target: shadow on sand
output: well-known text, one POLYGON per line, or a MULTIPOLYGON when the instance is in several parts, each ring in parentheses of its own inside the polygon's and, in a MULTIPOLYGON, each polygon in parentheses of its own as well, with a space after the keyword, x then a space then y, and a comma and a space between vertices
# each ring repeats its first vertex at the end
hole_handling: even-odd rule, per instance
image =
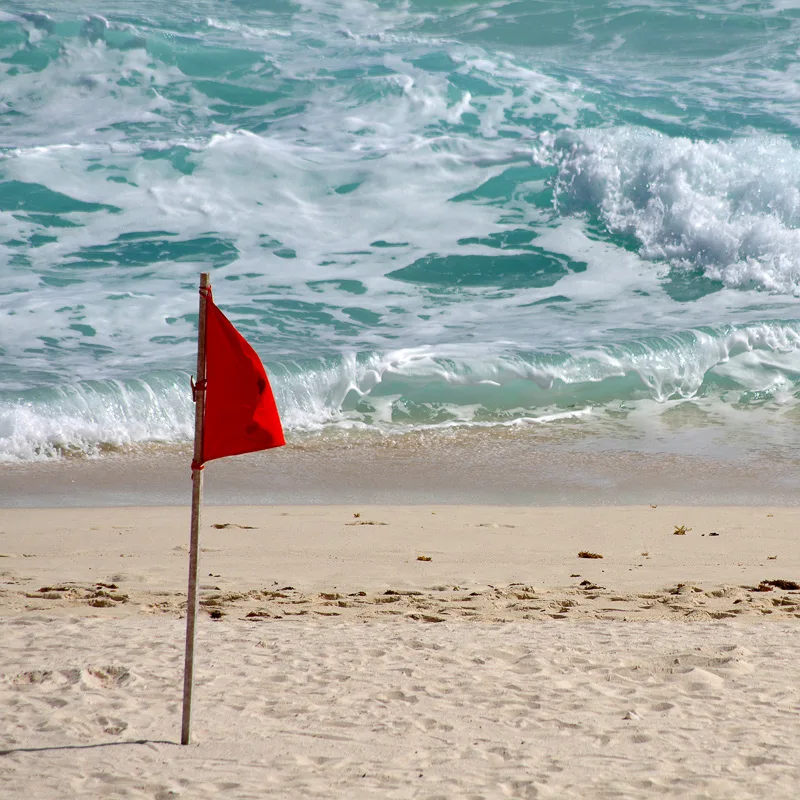
POLYGON ((130 741, 110 742, 82 745, 71 745, 40 747, 31 747, 27 748, 23 747, 0 750, 0 756, 5 756, 17 753, 29 753, 44 752, 66 750, 78 750, 133 745, 159 744, 172 745, 178 745, 178 743, 173 741, 159 740, 128 740, 130 741))

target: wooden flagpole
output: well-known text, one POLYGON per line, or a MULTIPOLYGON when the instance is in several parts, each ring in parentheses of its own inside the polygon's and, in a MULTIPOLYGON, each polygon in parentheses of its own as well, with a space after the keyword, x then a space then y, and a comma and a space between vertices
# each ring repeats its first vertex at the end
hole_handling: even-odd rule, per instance
POLYGON ((189 745, 190 735, 193 686, 194 680, 194 649, 197 608, 197 584, 199 553, 199 535, 203 486, 202 453, 205 403, 206 373, 205 335, 206 329, 206 290, 210 288, 210 273, 201 273, 200 286, 196 383, 193 388, 195 405, 195 432, 192 471, 192 499, 187 612, 181 744, 189 745))

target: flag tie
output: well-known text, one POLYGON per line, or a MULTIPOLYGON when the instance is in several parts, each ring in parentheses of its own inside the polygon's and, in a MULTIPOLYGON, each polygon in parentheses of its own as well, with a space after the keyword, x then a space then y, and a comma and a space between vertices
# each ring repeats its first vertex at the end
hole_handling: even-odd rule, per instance
POLYGON ((197 402, 198 397, 198 393, 206 391, 207 387, 207 380, 203 380, 195 382, 193 378, 190 378, 190 380, 192 391, 193 402, 197 402))

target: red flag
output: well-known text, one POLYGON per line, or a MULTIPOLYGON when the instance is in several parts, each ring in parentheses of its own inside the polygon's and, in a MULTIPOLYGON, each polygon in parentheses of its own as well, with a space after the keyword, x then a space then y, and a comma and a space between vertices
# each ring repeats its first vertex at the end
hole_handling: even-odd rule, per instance
POLYGON ((209 289, 206 298, 206 386, 202 463, 219 458, 282 446, 285 441, 276 405, 266 373, 258 355, 214 303, 209 289))

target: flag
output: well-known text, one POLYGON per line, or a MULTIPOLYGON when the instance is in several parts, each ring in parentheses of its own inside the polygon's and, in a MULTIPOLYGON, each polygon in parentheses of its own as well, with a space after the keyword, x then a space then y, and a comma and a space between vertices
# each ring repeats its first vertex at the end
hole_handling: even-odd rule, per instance
POLYGON ((205 340, 206 366, 205 407, 201 464, 214 459, 282 446, 285 441, 276 405, 264 367, 255 351, 214 303, 209 289, 206 295, 206 325, 205 340))

